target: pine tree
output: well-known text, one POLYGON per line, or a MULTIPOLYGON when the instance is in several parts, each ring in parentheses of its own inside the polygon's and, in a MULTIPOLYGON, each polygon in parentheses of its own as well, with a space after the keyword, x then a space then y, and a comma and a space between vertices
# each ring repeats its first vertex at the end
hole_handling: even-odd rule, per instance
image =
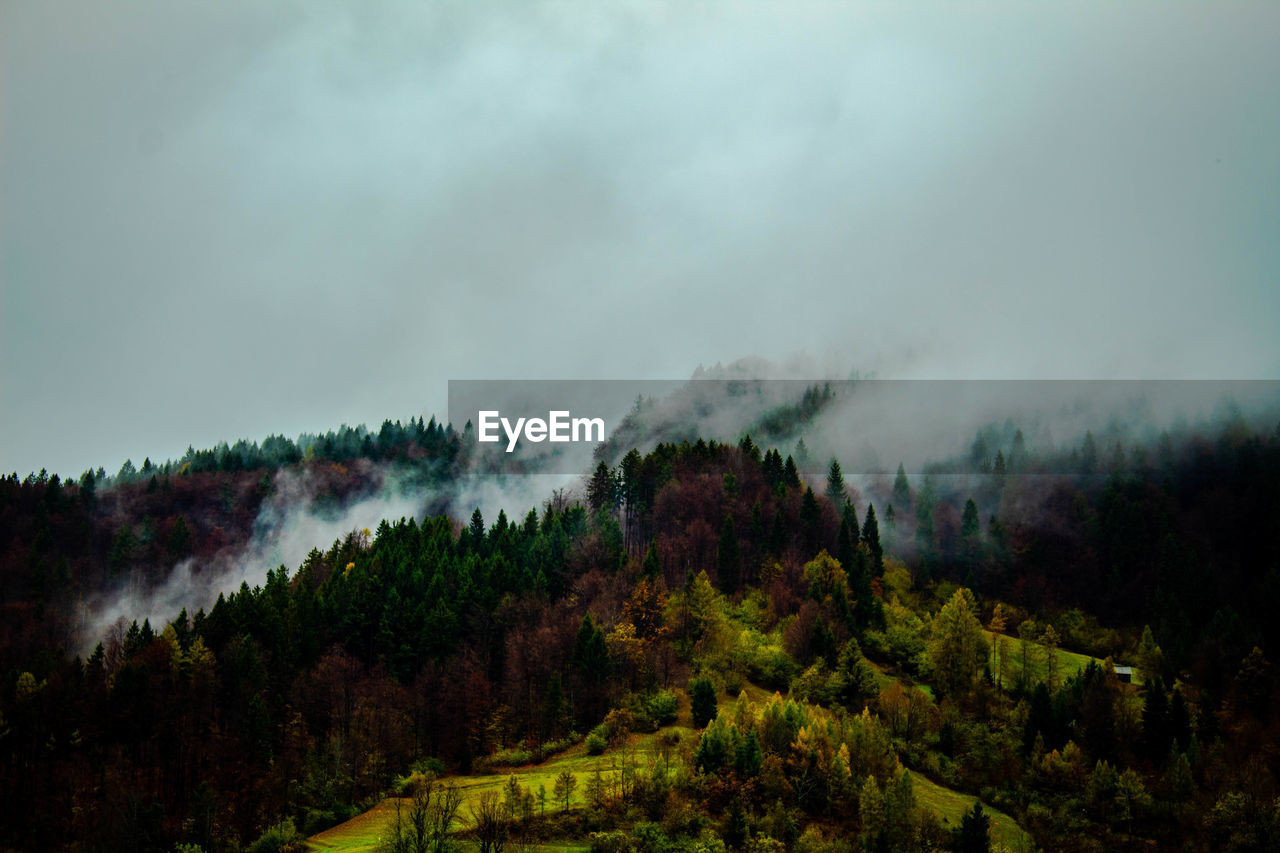
POLYGON ((602 631, 595 625, 590 613, 585 613, 576 636, 572 662, 586 680, 591 683, 598 683, 607 676, 608 654, 602 631))
POLYGON ((642 572, 646 577, 653 578, 657 577, 662 574, 661 565, 655 541, 650 543, 642 562, 642 572))
POLYGON ((770 486, 775 486, 782 482, 784 471, 782 461, 779 452, 775 449, 771 449, 765 455, 763 463, 763 474, 765 482, 770 486))
POLYGON ((1147 683, 1142 716, 1142 744, 1145 755, 1155 762, 1165 757, 1169 750, 1172 737, 1168 701, 1160 678, 1156 677, 1147 683))
POLYGON ((786 460, 783 472, 782 482, 786 487, 800 489, 801 483, 796 463, 793 457, 789 455, 786 460))
POLYGON ((855 547, 850 529, 849 521, 847 517, 842 519, 837 539, 835 558, 847 573, 851 572, 854 560, 854 551, 855 547))
POLYGON ((869 550, 856 544, 857 530, 857 520, 851 506, 846 505, 837 541, 836 558, 846 573, 850 592, 854 600, 852 615, 855 628, 862 630, 875 625, 881 616, 879 600, 874 596, 871 581, 869 550))
POLYGON ((740 800, 735 798, 731 803, 728 810, 726 821, 724 839, 726 845, 733 850, 741 849, 747 841, 750 829, 746 813, 740 800))
POLYGON ((1029 755, 1033 753, 1037 739, 1043 743, 1046 739, 1045 734, 1051 734, 1054 727, 1054 717, 1051 697, 1048 689, 1043 682, 1039 682, 1033 692, 1029 710, 1024 726, 1022 747, 1025 755, 1029 755))
POLYGON ((554 783, 553 791, 556 798, 561 804, 563 810, 568 810, 572 795, 577 786, 577 781, 575 775, 567 769, 556 776, 554 783))
POLYGON ((1086 474, 1090 474, 1096 471, 1098 463, 1098 454, 1096 441, 1091 431, 1087 431, 1083 441, 1081 452, 1081 471, 1086 474))
POLYGON ((954 850, 958 853, 990 853, 991 848, 989 835, 990 823, 990 818, 984 813, 980 802, 975 802, 972 810, 965 813, 960 826, 956 834, 954 850))
POLYGON ((926 580, 933 574, 936 561, 934 510, 936 502, 936 490, 930 478, 926 478, 924 484, 918 493, 915 502, 916 526, 915 537, 921 560, 921 572, 926 580))
POLYGON ((710 679, 703 677, 695 680, 691 686, 690 694, 693 725, 697 728, 704 728, 715 718, 717 711, 717 698, 714 686, 710 679))
POLYGON ((190 529, 184 517, 179 515, 173 525, 168 540, 168 548, 171 556, 178 559, 186 557, 190 551, 192 538, 190 529))
POLYGON ((475 508, 471 517, 469 528, 469 544, 476 553, 482 552, 485 539, 485 535, 486 531, 482 513, 478 507, 475 508))
POLYGON ((856 548, 861 540, 860 533, 860 526, 855 508, 851 503, 846 503, 841 510, 841 516, 842 524, 848 528, 851 546, 856 548))
POLYGON ((909 481, 905 471, 904 465, 900 462, 895 479, 893 489, 893 497, 898 507, 905 509, 909 509, 911 502, 911 491, 909 481))
POLYGON ((966 501, 962 515, 961 532, 962 537, 971 538, 975 537, 980 531, 980 520, 975 502, 971 498, 966 501))
POLYGON ((842 509, 847 499, 845 483, 839 462, 834 457, 830 464, 827 479, 826 496, 838 510, 842 509))
POLYGON ((607 464, 602 460, 597 466, 588 484, 588 503, 593 515, 603 510, 612 511, 616 505, 617 483, 607 464))
POLYGON ((767 552, 775 556, 781 556, 789 543, 789 539, 786 521, 781 504, 775 508, 775 512, 768 536, 767 552))
POLYGON ((878 524, 873 504, 869 504, 862 530, 861 539, 867 546, 873 560, 872 566, 875 576, 879 577, 883 575, 883 550, 881 546, 878 524))
POLYGON ((802 498, 799 516, 802 535, 806 549, 811 553, 820 546, 820 533, 821 509, 811 488, 806 487, 802 498))
POLYGON ((735 770, 740 777, 747 778, 757 776, 761 769, 763 761, 763 755, 756 732, 752 730, 747 737, 741 740, 736 748, 734 762, 735 770))
POLYGON ((807 446, 803 438, 799 438, 795 450, 796 461, 798 465, 807 467, 810 460, 810 454, 807 446))

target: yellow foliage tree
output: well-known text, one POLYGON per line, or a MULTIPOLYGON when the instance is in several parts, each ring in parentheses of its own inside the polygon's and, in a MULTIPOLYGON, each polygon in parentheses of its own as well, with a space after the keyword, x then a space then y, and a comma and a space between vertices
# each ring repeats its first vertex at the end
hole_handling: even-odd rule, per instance
POLYGON ((989 655, 989 647, 981 624, 976 616, 977 608, 975 599, 967 588, 959 588, 934 618, 928 649, 938 686, 949 695, 969 690, 981 674, 989 655))

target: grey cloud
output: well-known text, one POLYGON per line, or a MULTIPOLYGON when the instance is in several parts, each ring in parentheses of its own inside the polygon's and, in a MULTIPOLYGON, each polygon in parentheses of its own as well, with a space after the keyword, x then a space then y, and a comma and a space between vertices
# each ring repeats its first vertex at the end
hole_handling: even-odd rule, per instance
POLYGON ((880 375, 946 377, 1275 377, 1279 369, 1276 202, 1280 188, 1280 115, 1273 107, 1279 8, 1264 2, 1211 7, 1123 4, 941 6, 870 4, 239 4, 7 4, 0 12, 0 438, 0 468, 70 472, 232 439, 443 411, 449 377, 672 377, 745 355, 833 354, 880 375))

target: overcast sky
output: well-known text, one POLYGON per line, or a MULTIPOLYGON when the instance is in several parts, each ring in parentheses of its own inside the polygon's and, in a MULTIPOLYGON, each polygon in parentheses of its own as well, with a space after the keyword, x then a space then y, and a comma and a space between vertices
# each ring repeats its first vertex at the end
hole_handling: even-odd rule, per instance
POLYGON ((1280 3, 1004 5, 691 3, 157 3, 0 3, 0 470, 64 472, 178 455, 188 446, 443 412, 448 378, 668 378, 749 355, 781 360, 796 354, 894 377, 1280 377, 1280 3))

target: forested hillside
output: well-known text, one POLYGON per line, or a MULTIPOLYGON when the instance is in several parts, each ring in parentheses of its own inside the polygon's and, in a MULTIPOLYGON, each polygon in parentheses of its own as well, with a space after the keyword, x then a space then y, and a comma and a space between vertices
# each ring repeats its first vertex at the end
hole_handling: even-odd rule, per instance
MULTIPOLYGON (((284 850, 395 795, 437 822, 420 849, 573 841, 596 850, 989 850, 992 844, 1058 850, 1271 850, 1279 845, 1275 608, 1280 602, 1280 432, 1260 434, 1235 421, 1216 433, 1166 435, 1150 446, 1109 445, 1090 434, 1077 446, 1039 455, 1011 428, 980 434, 971 455, 913 475, 844 478, 837 460, 807 460, 752 442, 680 441, 599 464, 577 499, 560 493, 542 505, 459 519, 437 514, 388 522, 318 546, 305 560, 164 623, 136 622, 76 655, 77 602, 129 572, 158 581, 176 562, 249 540, 259 507, 284 471, 307 469, 325 485, 318 493, 337 507, 366 491, 371 470, 389 465, 424 482, 456 474, 459 444, 452 430, 419 421, 314 438, 245 443, 68 483, 42 475, 0 481, 0 664, 0 846, 21 850, 284 850), (447 810, 451 780, 494 772, 512 790, 447 810), (566 769, 538 790, 520 783, 542 761, 566 769)), ((384 847, 413 834, 382 806, 384 847)))

